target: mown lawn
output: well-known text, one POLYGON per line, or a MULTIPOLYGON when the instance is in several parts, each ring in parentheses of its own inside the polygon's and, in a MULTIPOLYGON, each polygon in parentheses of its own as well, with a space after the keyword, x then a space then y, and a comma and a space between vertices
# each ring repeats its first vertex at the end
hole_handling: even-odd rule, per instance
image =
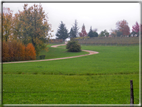
POLYGON ((45 59, 58 58, 64 57, 75 56, 79 55, 88 54, 88 52, 80 51, 82 52, 73 52, 75 53, 71 52, 67 52, 67 48, 66 50, 65 46, 56 48, 51 47, 52 45, 56 45, 55 44, 51 44, 47 46, 48 48, 48 50, 47 51, 43 50, 40 52, 40 55, 45 55, 45 59))
MULTIPOLYGON (((19 63, 15 64, 3 64, 3 103, 6 104, 130 104, 130 80, 133 80, 134 84, 134 92, 135 104, 139 104, 139 46, 82 46, 82 49, 98 51, 99 54, 82 57, 70 59, 59 60, 55 61, 39 62, 19 63)), ((63 46, 57 49, 64 48, 63 46)))

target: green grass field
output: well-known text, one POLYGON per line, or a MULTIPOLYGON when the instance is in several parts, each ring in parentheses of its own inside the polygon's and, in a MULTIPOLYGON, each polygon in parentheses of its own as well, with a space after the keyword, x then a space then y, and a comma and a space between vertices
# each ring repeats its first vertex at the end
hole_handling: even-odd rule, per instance
MULTIPOLYGON (((39 62, 34 62, 11 64, 3 64, 3 103, 6 104, 130 104, 130 80, 133 80, 134 88, 134 103, 137 104, 139 103, 139 46, 82 46, 82 49, 98 51, 100 53, 98 54, 70 59, 59 60, 55 61, 39 62)), ((62 49, 66 46, 62 46, 56 49, 62 49)))
POLYGON ((40 55, 46 55, 45 58, 45 59, 58 58, 72 56, 80 55, 84 54, 88 54, 88 52, 83 52, 85 51, 79 52, 74 52, 76 53, 71 52, 67 52, 67 48, 66 50, 65 47, 66 46, 55 48, 50 47, 54 44, 49 44, 51 45, 47 45, 48 49, 48 51, 42 50, 40 53, 40 55))

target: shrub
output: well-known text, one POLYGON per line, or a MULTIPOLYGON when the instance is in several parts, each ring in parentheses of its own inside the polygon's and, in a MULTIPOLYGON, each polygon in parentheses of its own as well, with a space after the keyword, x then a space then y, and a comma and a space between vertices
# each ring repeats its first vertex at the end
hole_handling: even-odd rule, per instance
POLYGON ((8 44, 4 41, 3 40, 3 44, 2 47, 3 45, 2 50, 2 60, 3 62, 8 61, 9 61, 9 54, 8 53, 9 49, 8 44))
POLYGON ((2 60, 3 62, 10 61, 14 61, 29 60, 36 59, 36 52, 34 46, 33 47, 32 43, 29 43, 26 48, 25 45, 22 44, 22 43, 15 40, 11 40, 13 41, 3 41, 2 50, 2 60))
POLYGON ((36 59, 36 52, 34 47, 32 43, 28 43, 25 51, 25 56, 26 60, 32 60, 36 59))
POLYGON ((81 51, 81 47, 79 43, 78 45, 78 41, 74 40, 72 40, 68 42, 66 46, 66 49, 68 49, 68 52, 80 52, 81 51))

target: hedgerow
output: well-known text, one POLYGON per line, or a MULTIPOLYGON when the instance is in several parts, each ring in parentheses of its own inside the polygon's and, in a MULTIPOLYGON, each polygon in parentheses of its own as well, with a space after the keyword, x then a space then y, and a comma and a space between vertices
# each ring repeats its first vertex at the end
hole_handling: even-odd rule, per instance
POLYGON ((27 46, 24 45, 20 42, 18 42, 14 40, 12 41, 8 41, 10 42, 3 41, 2 52, 2 60, 3 62, 14 61, 19 61, 28 60, 32 60, 36 59, 36 52, 34 46, 33 47, 32 43, 27 44, 27 46))

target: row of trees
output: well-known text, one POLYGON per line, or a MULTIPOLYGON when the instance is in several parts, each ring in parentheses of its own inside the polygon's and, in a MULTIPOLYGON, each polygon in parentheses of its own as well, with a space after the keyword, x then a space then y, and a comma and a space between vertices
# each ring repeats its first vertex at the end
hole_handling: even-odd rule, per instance
POLYGON ((68 31, 64 23, 61 21, 61 24, 60 24, 57 32, 56 35, 58 38, 59 39, 63 39, 64 40, 69 37, 71 38, 75 38, 80 36, 81 37, 89 36, 92 37, 98 37, 98 34, 95 29, 93 32, 92 28, 90 28, 90 32, 88 34, 85 29, 85 25, 83 24, 81 32, 78 33, 79 28, 78 28, 77 24, 77 20, 75 20, 75 22, 71 29, 70 30, 69 34, 68 31))
POLYGON ((11 42, 11 41, 15 40, 22 43, 23 45, 28 46, 29 43, 32 43, 35 48, 36 52, 37 57, 42 49, 46 49, 46 45, 45 42, 47 42, 46 36, 47 38, 48 34, 48 33, 51 29, 50 24, 48 24, 47 17, 47 16, 43 10, 41 4, 37 5, 34 4, 34 5, 28 8, 28 5, 26 4, 24 4, 23 8, 24 10, 17 13, 13 15, 13 12, 8 8, 3 8, 3 14, 2 18, 3 22, 2 29, 3 27, 3 41, 7 42, 11 42))
POLYGON ((112 29, 111 36, 123 37, 121 36, 139 36, 139 34, 140 28, 142 32, 142 25, 138 24, 138 22, 136 22, 136 24, 132 26, 132 32, 130 32, 130 27, 129 29, 128 22, 125 20, 121 20, 123 21, 118 21, 116 24, 116 28, 117 29, 113 30, 112 29))
POLYGON ((136 24, 132 26, 132 32, 130 32, 130 27, 128 26, 128 22, 125 20, 121 20, 123 21, 118 21, 116 24, 116 29, 112 30, 110 34, 107 30, 101 31, 102 32, 98 35, 101 37, 110 37, 108 36, 113 37, 124 37, 128 36, 126 37, 130 36, 128 37, 133 36, 139 36, 139 34, 140 28, 142 32, 142 25, 138 24, 138 22, 136 22, 136 24))
POLYGON ((3 49, 2 54, 3 52, 2 56, 2 60, 3 62, 10 61, 21 61, 28 60, 32 60, 36 59, 36 52, 34 46, 33 47, 32 43, 28 43, 27 46, 26 46, 20 42, 18 42, 15 40, 11 41, 10 43, 10 41, 6 42, 7 41, 3 41, 2 46, 3 44, 3 49))
POLYGON ((132 32, 130 32, 130 27, 129 29, 128 22, 126 20, 118 21, 116 24, 116 29, 112 30, 112 32, 110 33, 106 30, 100 32, 100 34, 97 33, 97 29, 93 30, 92 31, 92 27, 90 27, 90 31, 87 33, 85 29, 85 25, 83 24, 81 32, 78 33, 79 27, 78 29, 77 23, 76 19, 74 25, 71 29, 69 33, 68 32, 68 31, 65 26, 65 25, 61 20, 61 23, 58 30, 56 35, 59 39, 63 39, 64 40, 69 37, 71 38, 82 37, 88 36, 91 37, 120 37, 131 36, 135 36, 133 35, 139 36, 140 27, 142 32, 142 25, 139 25, 136 21, 136 24, 132 26, 132 32), (79 33, 79 36, 78 35, 79 33))
POLYGON ((57 32, 56 35, 58 38, 59 39, 63 39, 64 40, 69 37, 72 38, 76 38, 78 34, 78 29, 77 22, 75 19, 75 22, 74 27, 73 25, 69 33, 68 32, 68 31, 64 23, 61 21, 61 24, 60 24, 57 32))

